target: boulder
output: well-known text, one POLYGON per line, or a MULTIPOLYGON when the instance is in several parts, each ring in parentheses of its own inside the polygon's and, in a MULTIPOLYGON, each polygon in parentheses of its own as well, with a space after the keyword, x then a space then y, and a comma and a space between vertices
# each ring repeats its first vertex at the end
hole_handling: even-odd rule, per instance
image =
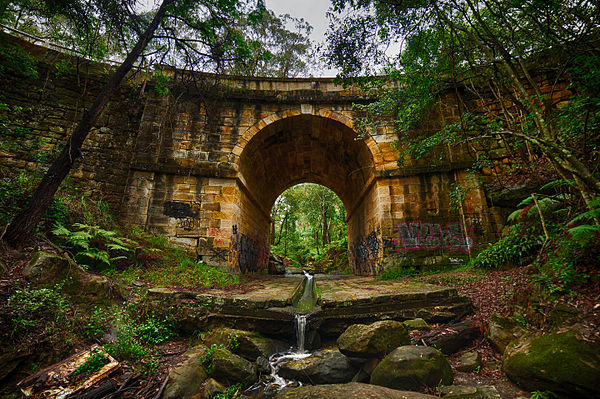
POLYGON ((64 283, 63 288, 63 292, 69 295, 72 301, 79 303, 89 303, 102 302, 110 297, 112 292, 109 279, 105 276, 89 273, 79 266, 71 263, 66 259, 59 256, 39 251, 33 256, 29 264, 25 266, 22 273, 24 278, 35 286, 40 287, 52 287, 60 283, 64 283))
POLYGON ((338 337, 337 342, 340 352, 347 356, 365 358, 382 357, 399 346, 408 344, 410 341, 406 327, 400 322, 390 320, 374 322, 370 325, 356 324, 350 326, 338 337))
POLYGON ((503 357, 503 368, 509 378, 525 389, 531 391, 550 391, 570 397, 587 398, 600 398, 600 342, 585 341, 575 328, 566 331, 547 334, 540 336, 525 336, 507 347, 503 357))
POLYGON ((474 320, 467 320, 462 322, 449 325, 442 330, 427 334, 422 337, 422 341, 428 346, 434 347, 438 349, 443 353, 447 355, 455 353, 469 344, 481 335, 481 328, 474 320))
POLYGON ((186 352, 186 360, 169 372, 169 379, 161 397, 163 399, 173 399, 189 397, 198 394, 202 391, 202 386, 207 377, 202 364, 204 357, 205 346, 196 346, 186 352))
POLYGON ((318 384, 329 384, 350 382, 356 374, 358 370, 337 348, 328 348, 314 353, 309 357, 287 363, 281 365, 278 374, 284 378, 296 380, 307 383, 318 384))
POLYGON ((213 352, 211 364, 212 370, 211 376, 216 380, 227 385, 232 385, 239 382, 245 387, 254 383, 257 375, 257 369, 255 365, 247 360, 223 348, 219 348, 213 352))
POLYGON ((481 368, 482 366, 481 356, 476 352, 466 352, 461 355, 458 365, 456 367, 457 371, 467 372, 471 372, 481 368))
POLYGON ((442 387, 439 392, 444 399, 502 399, 498 392, 494 386, 483 386, 451 385, 451 386, 442 387))
POLYGON ((40 251, 36 253, 28 264, 24 266, 22 273, 24 278, 31 283, 37 286, 44 287, 52 287, 67 278, 71 268, 71 266, 66 258, 40 251))
POLYGON ((420 390, 424 387, 436 387, 440 385, 448 385, 452 383, 453 379, 452 369, 449 363, 441 352, 431 347, 409 346, 401 346, 393 351, 381 361, 373 371, 371 375, 370 384, 385 386, 393 389, 420 390))
POLYGON ((279 392, 274 399, 323 399, 321 398, 334 399, 365 398, 380 399, 433 399, 436 397, 416 392, 400 391, 378 386, 355 382, 344 384, 325 385, 315 386, 306 386, 283 392, 279 392))
POLYGON ((257 358, 261 356, 268 359, 272 355, 276 353, 283 352, 289 349, 290 345, 282 341, 260 336, 257 333, 229 328, 221 328, 214 331, 205 338, 206 345, 217 344, 227 345, 231 337, 235 337, 234 340, 238 343, 237 347, 229 349, 234 353, 239 355, 252 362, 256 361, 257 358))
POLYGON ((500 316, 499 314, 495 313, 490 317, 488 328, 485 334, 486 339, 488 340, 493 348, 502 354, 510 342, 526 334, 526 330, 517 324, 512 318, 500 316))
POLYGON ((213 378, 208 378, 204 384, 203 389, 203 394, 202 396, 207 399, 213 398, 215 396, 224 392, 226 388, 221 384, 213 378))
POLYGON ((430 327, 424 319, 420 318, 414 318, 416 319, 406 320, 402 322, 409 331, 415 330, 422 331, 426 331, 430 330, 430 327))

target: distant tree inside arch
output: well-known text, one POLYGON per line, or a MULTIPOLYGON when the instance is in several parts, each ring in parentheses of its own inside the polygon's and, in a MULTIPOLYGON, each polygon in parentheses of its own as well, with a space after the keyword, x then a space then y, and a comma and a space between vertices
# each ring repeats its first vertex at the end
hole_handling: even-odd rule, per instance
POLYGON ((321 185, 309 183, 304 183, 292 187, 288 189, 278 197, 271 211, 271 216, 273 220, 272 237, 273 242, 271 248, 274 253, 285 256, 294 261, 296 265, 303 267, 309 262, 319 260, 327 254, 328 250, 333 249, 345 251, 347 247, 347 226, 345 221, 346 211, 341 201, 333 191, 321 185))

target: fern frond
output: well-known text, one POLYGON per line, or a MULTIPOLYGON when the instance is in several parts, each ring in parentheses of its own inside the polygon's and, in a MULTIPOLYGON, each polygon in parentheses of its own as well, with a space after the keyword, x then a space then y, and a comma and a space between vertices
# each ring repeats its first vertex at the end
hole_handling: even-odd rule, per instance
POLYGON ((526 198, 520 202, 520 203, 516 206, 521 208, 528 205, 529 205, 533 203, 533 199, 532 197, 528 197, 526 198))
POLYGON ((576 240, 585 242, 592 238, 595 233, 600 231, 600 226, 596 225, 592 225, 584 224, 585 225, 580 225, 572 228, 568 230, 569 234, 576 240))
POLYGON ((57 236, 66 236, 68 237, 71 233, 71 231, 66 228, 66 227, 59 223, 56 223, 54 226, 53 230, 52 228, 52 233, 57 236))
POLYGON ((507 218, 507 222, 511 222, 514 220, 518 219, 520 215, 523 210, 521 209, 520 209, 513 211, 507 218))

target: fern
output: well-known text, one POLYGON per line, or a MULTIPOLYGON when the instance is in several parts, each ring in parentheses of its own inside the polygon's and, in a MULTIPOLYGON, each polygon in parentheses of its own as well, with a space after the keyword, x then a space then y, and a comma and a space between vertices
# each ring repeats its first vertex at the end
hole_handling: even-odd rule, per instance
POLYGON ((564 187, 570 187, 575 186, 575 181, 573 180, 569 180, 559 179, 550 182, 544 185, 540 188, 540 192, 551 188, 564 187))

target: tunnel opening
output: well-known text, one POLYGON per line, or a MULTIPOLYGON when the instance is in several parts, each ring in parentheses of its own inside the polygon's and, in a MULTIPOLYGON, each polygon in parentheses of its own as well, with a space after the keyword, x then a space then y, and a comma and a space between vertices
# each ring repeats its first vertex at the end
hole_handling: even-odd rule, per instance
POLYGON ((271 252, 283 258, 286 264, 315 273, 349 273, 346 211, 339 197, 331 190, 321 185, 309 183, 302 183, 289 188, 279 196, 271 210, 272 227, 271 232, 271 252))
MULTIPOLYGON (((268 253, 273 239, 271 210, 279 197, 286 189, 301 183, 314 183, 331 189, 340 198, 346 213, 348 249, 352 273, 369 275, 378 274, 383 253, 379 245, 381 241, 381 216, 378 204, 378 188, 375 182, 373 155, 365 142, 357 139, 357 134, 350 126, 330 118, 310 114, 293 116, 274 121, 256 132, 246 143, 238 159, 240 195, 236 233, 248 237, 252 237, 263 253, 268 253)), ((241 272, 252 266, 237 263, 241 272)))

